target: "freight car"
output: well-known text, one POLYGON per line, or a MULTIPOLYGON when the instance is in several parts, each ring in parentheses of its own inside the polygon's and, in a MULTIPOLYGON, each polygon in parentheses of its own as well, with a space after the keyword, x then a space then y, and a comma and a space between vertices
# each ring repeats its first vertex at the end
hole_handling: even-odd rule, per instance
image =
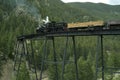
POLYGON ((72 23, 68 23, 68 27, 66 27, 70 30, 99 30, 103 28, 105 23, 102 21, 91 21, 89 22, 82 22, 72 23))
POLYGON ((108 22, 100 21, 95 21, 85 22, 79 23, 81 22, 76 23, 72 23, 58 22, 53 21, 42 25, 38 28, 37 28, 36 32, 37 30, 37 33, 41 33, 54 32, 59 32, 63 31, 61 32, 68 31, 74 31, 89 30, 98 30, 113 29, 120 29, 120 21, 116 20, 118 21, 114 20, 115 21, 111 20, 113 21, 106 21, 108 22))
POLYGON ((120 29, 120 20, 111 20, 106 22, 106 27, 109 29, 120 29))

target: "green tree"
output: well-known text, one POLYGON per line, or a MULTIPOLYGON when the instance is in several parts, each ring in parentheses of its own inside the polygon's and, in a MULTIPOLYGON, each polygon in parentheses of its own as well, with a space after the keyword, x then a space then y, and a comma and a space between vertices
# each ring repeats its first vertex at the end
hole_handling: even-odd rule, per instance
POLYGON ((78 61, 78 65, 79 73, 79 79, 86 80, 93 80, 94 78, 94 74, 92 68, 92 66, 90 66, 90 62, 89 64, 85 59, 84 61, 83 57, 80 57, 78 61))
POLYGON ((30 76, 27 68, 25 63, 22 63, 20 69, 19 73, 16 75, 18 75, 17 80, 30 80, 30 76))

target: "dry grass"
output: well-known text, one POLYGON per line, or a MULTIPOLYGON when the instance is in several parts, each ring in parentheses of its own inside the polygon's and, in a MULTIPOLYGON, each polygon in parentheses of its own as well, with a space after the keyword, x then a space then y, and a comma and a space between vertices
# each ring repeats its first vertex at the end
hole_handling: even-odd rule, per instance
POLYGON ((0 80, 13 80, 13 62, 9 60, 7 63, 2 66, 3 68, 2 76, 0 80))

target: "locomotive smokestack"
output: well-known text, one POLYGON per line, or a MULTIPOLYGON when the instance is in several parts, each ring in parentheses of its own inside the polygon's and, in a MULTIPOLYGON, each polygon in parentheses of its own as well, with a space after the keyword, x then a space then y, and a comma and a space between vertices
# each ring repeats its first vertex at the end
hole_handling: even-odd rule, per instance
POLYGON ((48 15, 46 18, 46 22, 48 23, 49 21, 50 23, 48 15))
POLYGON ((41 20, 46 24, 50 22, 49 20, 49 17, 47 15, 45 20, 41 20))

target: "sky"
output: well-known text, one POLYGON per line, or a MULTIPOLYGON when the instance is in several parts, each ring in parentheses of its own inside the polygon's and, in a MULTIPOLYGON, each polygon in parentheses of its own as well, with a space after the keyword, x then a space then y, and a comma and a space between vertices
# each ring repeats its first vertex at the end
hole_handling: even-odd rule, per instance
POLYGON ((89 2, 100 3, 104 3, 114 5, 120 5, 120 0, 61 0, 66 3, 69 2, 89 2))

